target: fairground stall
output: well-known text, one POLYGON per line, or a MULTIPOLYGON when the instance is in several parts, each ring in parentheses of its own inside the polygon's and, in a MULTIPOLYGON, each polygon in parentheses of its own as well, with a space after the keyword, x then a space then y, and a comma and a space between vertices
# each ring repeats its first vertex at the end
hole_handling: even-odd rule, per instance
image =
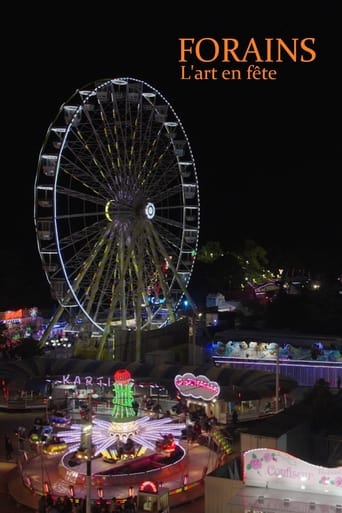
POLYGON ((190 418, 202 417, 209 418, 215 418, 217 422, 225 423, 227 419, 227 402, 220 398, 220 385, 215 381, 210 380, 206 375, 195 375, 190 372, 176 375, 174 379, 174 384, 179 393, 179 397, 186 410, 189 414, 190 418))
POLYGON ((297 513, 341 513, 342 507, 342 466, 330 468, 312 464, 281 450, 266 448, 255 448, 242 453, 242 474, 241 479, 224 479, 210 476, 206 476, 205 501, 205 511, 209 513, 218 513, 223 511, 227 513, 282 513, 286 512, 297 513))

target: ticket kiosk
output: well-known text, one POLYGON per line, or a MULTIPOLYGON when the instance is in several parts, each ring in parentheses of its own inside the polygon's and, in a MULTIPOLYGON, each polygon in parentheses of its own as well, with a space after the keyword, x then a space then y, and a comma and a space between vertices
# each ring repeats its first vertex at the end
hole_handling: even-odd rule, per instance
POLYGON ((137 511, 140 513, 148 512, 157 513, 170 513, 169 504, 169 489, 158 485, 151 481, 144 481, 139 487, 137 499, 137 511))

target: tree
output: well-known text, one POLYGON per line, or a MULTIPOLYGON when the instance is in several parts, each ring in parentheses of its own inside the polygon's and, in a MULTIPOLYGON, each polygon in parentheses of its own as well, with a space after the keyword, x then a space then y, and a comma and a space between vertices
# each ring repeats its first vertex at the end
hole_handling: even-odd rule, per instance
POLYGON ((228 250, 223 251, 219 241, 209 241, 199 249, 197 257, 197 264, 195 267, 195 276, 199 270, 201 288, 204 289, 206 284, 207 291, 224 293, 228 291, 237 290, 241 291, 249 283, 253 285, 260 283, 265 283, 271 274, 267 269, 268 262, 266 249, 265 249, 254 241, 250 240, 245 240, 243 247, 231 248, 228 250))
POLYGON ((197 255, 198 261, 205 263, 212 263, 216 261, 218 259, 223 256, 223 252, 219 241, 208 241, 204 246, 200 248, 197 255))
POLYGON ((267 250, 252 240, 246 240, 242 249, 239 253, 235 253, 235 256, 239 262, 244 274, 244 281, 249 282, 255 285, 264 283, 273 277, 272 273, 268 268, 269 262, 267 256, 267 250))

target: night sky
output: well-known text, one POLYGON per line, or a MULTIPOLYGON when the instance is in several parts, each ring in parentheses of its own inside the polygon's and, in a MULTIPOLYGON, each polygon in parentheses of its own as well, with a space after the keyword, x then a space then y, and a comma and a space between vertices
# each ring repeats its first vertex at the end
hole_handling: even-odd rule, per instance
MULTIPOLYGON (((328 267, 341 272, 342 252, 341 208, 341 114, 339 17, 335 7, 323 2, 301 2, 300 12, 297 2, 280 2, 270 10, 264 2, 255 12, 246 7, 237 12, 228 4, 211 2, 204 9, 188 14, 182 13, 182 3, 144 5, 138 8, 133 4, 122 5, 117 13, 114 6, 102 4, 87 13, 83 5, 73 12, 67 7, 54 12, 41 10, 9 14, 6 22, 11 30, 2 45, 4 55, 2 64, 3 108, 2 231, 0 283, 0 310, 51 303, 48 285, 42 271, 34 232, 33 209, 33 188, 39 154, 45 135, 59 108, 77 89, 98 79, 128 76, 145 81, 164 95, 182 121, 193 151, 198 176, 201 202, 200 246, 209 240, 220 240, 224 250, 248 238, 257 241, 269 251, 270 256, 295 258, 306 268, 322 271, 328 267), (277 72, 277 80, 246 80, 247 64, 230 63, 229 67, 241 70, 242 79, 181 80, 179 38, 200 38, 212 38, 220 44, 222 38, 237 38, 241 51, 253 37, 261 48, 265 38, 281 38, 289 42, 293 38, 315 38, 316 59, 312 62, 255 63, 252 55, 249 62, 277 72)), ((216 68, 219 75, 227 66, 218 59, 206 65, 193 58, 195 68, 216 68)))

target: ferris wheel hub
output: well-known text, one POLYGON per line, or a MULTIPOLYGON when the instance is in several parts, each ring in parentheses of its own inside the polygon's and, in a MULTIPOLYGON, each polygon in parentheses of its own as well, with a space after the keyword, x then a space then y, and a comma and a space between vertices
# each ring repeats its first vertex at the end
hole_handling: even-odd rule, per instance
POLYGON ((150 220, 154 218, 156 209, 155 210, 155 206, 152 202, 148 202, 145 208, 145 213, 147 218, 150 220))

